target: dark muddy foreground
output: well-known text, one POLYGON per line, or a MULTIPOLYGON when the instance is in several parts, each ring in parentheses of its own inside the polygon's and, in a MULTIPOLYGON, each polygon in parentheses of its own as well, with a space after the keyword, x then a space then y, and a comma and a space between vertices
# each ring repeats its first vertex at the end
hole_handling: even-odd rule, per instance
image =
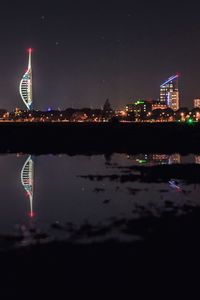
POLYGON ((121 220, 128 234, 133 235, 141 235, 143 239, 135 242, 123 243, 112 240, 96 244, 78 244, 70 242, 51 243, 46 245, 39 245, 18 250, 12 250, 0 253, 2 285, 1 294, 5 293, 4 299, 12 299, 20 294, 22 299, 34 297, 43 293, 47 297, 54 295, 55 299, 59 299, 63 293, 67 299, 75 299, 79 296, 91 299, 105 296, 110 298, 119 295, 122 299, 129 298, 143 299, 147 297, 155 297, 159 295, 158 299, 180 299, 183 295, 187 295, 188 299, 194 299, 192 294, 198 290, 200 259, 199 229, 200 225, 200 210, 187 207, 185 215, 177 216, 172 213, 164 213, 161 218, 155 218, 148 216, 138 220, 121 220))

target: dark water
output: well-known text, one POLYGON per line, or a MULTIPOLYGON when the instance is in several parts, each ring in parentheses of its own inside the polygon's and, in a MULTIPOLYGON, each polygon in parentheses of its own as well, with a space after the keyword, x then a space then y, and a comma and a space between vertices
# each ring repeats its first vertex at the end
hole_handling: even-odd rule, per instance
POLYGON ((131 220, 137 220, 148 216, 159 218, 166 212, 176 215, 185 214, 192 208, 200 205, 199 193, 200 189, 200 156, 194 155, 182 156, 178 154, 169 155, 159 154, 143 154, 132 156, 124 154, 113 154, 115 155, 73 156, 62 155, 56 156, 50 155, 40 156, 18 155, 0 155, 0 193, 1 197, 0 204, 0 223, 1 249, 6 246, 8 235, 13 237, 12 246, 21 246, 38 242, 46 242, 57 239, 68 239, 75 242, 101 241, 106 239, 127 240, 139 240, 144 238, 141 233, 130 234, 127 229, 127 223, 131 220))

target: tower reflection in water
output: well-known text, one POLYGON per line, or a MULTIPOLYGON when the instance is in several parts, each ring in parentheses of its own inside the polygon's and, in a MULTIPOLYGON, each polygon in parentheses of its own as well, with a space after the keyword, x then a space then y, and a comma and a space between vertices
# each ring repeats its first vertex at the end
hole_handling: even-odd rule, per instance
POLYGON ((33 206, 34 186, 34 160, 32 156, 30 155, 25 162, 21 171, 21 183, 25 191, 29 201, 29 213, 28 211, 29 220, 28 224, 24 224, 19 227, 19 233, 22 240, 19 241, 16 246, 23 246, 32 245, 38 243, 44 243, 48 242, 52 240, 46 233, 39 228, 35 222, 35 214, 33 210, 33 206))
POLYGON ((34 186, 34 164, 33 157, 30 155, 25 162, 21 171, 21 182, 23 186, 27 196, 29 199, 29 201, 30 209, 28 214, 30 218, 32 218, 36 215, 35 214, 33 210, 33 204, 34 186))
MULTIPOLYGON (((31 155, 29 155, 24 164, 21 170, 21 183, 26 193, 27 197, 29 201, 29 210, 28 215, 31 220, 35 217, 35 213, 33 209, 34 187, 34 162, 35 158, 31 155)), ((184 164, 184 161, 182 161, 183 157, 179 154, 177 153, 169 155, 170 154, 159 154, 155 153, 153 154, 143 154, 131 155, 125 156, 130 160, 131 160, 136 164, 146 164, 150 166, 166 164, 184 164)), ((197 155, 192 155, 189 162, 190 163, 200 164, 200 155, 196 154, 197 155)), ((107 161, 111 161, 111 157, 107 157, 107 161)))

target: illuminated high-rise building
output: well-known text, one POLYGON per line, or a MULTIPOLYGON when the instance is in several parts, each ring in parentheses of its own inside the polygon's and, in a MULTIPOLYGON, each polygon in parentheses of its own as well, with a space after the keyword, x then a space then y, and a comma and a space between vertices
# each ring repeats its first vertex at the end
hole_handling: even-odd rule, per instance
POLYGON ((200 99, 194 99, 194 108, 200 108, 200 99))
POLYGON ((28 68, 25 74, 24 74, 20 83, 20 85, 19 89, 21 97, 28 110, 31 110, 32 108, 33 99, 32 94, 32 69, 31 62, 32 50, 30 47, 28 50, 29 55, 28 64, 28 68))
POLYGON ((169 107, 175 111, 179 109, 179 96, 178 81, 179 75, 176 75, 171 77, 160 86, 160 103, 169 107))

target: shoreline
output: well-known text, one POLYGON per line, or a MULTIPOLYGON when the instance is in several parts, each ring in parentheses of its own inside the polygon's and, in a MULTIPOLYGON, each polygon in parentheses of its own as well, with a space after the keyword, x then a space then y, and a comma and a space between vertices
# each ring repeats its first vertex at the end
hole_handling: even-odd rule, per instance
POLYGON ((48 123, 13 123, 0 123, 0 153, 18 153, 41 154, 50 153, 54 154, 65 153, 70 155, 83 154, 100 154, 106 153, 110 154, 115 153, 128 153, 132 154, 137 153, 180 153, 184 154, 193 153, 200 153, 200 123, 186 124, 188 123, 62 123, 58 122, 48 123))

